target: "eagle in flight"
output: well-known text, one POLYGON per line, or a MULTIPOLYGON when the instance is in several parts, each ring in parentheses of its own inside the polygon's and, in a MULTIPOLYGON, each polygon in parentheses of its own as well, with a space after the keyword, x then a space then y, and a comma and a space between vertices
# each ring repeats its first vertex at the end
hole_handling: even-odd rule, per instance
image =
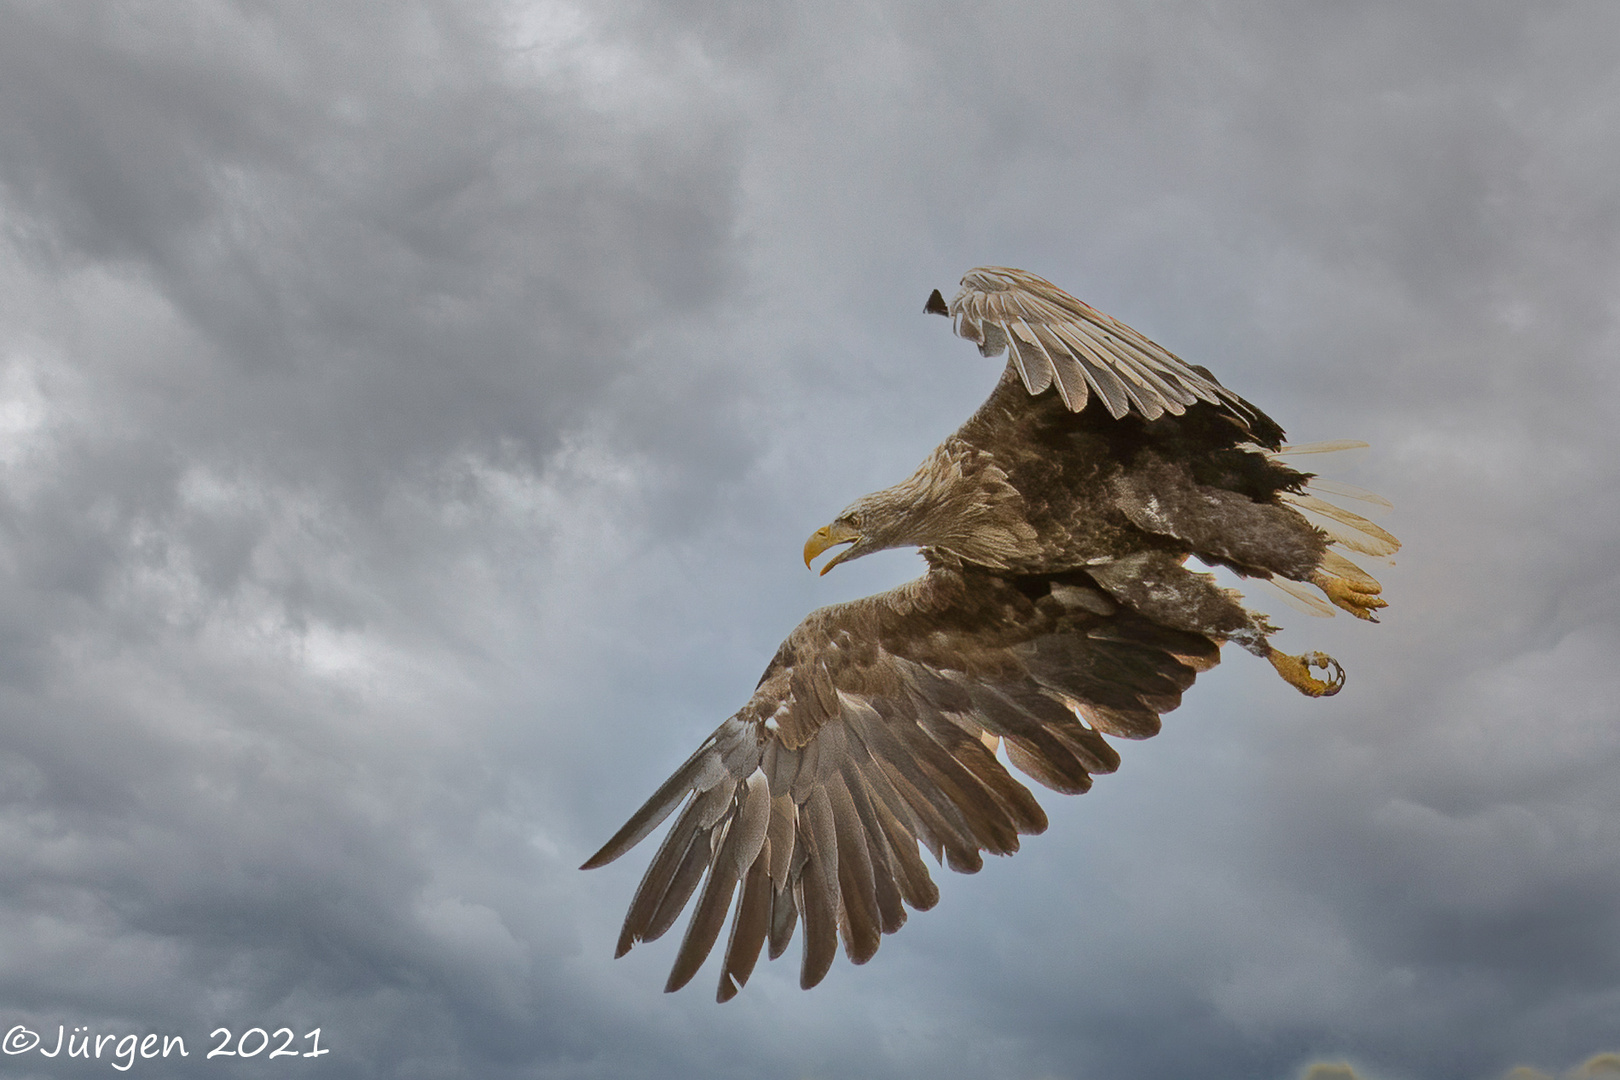
POLYGON ((717 997, 729 1001, 747 981, 763 948, 777 958, 803 923, 801 986, 814 987, 831 968, 840 936, 851 962, 863 964, 914 909, 928 910, 939 897, 918 845, 955 871, 977 872, 985 852, 1006 856, 1048 824, 1041 807, 998 756, 1051 790, 1079 794, 1119 763, 1108 737, 1146 739, 1228 640, 1268 660, 1286 681, 1313 698, 1338 692, 1343 668, 1324 654, 1286 655, 1267 644, 1275 628, 1211 576, 1184 566, 1187 557, 1275 583, 1324 614, 1330 603, 1370 622, 1384 605, 1379 584, 1339 550, 1386 557, 1400 544, 1377 525, 1313 494, 1312 490, 1376 499, 1289 467, 1280 426, 1212 376, 1033 274, 1003 267, 973 269, 948 305, 936 290, 925 305, 988 356, 1010 355, 990 398, 905 481, 857 500, 806 541, 805 562, 844 544, 820 571, 880 549, 918 547, 928 573, 891 591, 814 611, 783 642, 748 702, 720 726, 583 868, 611 863, 682 808, 633 896, 615 955, 666 933, 696 891, 699 895, 665 990, 680 989, 698 972, 734 908, 717 997))

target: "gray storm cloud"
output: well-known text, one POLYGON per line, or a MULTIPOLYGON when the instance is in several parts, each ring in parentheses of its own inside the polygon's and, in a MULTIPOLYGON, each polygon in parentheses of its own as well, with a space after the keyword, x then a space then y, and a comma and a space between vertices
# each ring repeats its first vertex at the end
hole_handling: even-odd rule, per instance
MULTIPOLYGON (((212 1028, 322 1029, 329 1056, 231 1067, 340 1076, 1298 1076, 1313 1062, 1353 1061, 1356 1075, 1472 1080, 1611 1046, 1620 974, 1620 726, 1616 713, 1620 223, 1620 89, 1611 54, 1620 14, 1595 4, 1135 5, 328 4, 304 9, 200 1, 169 6, 0 4, 0 1028, 184 1034, 199 1074, 212 1028), (1394 605, 1379 629, 1281 612, 1291 644, 1334 652, 1351 671, 1343 696, 1308 703, 1235 654, 1089 795, 1046 799, 1051 831, 973 878, 944 874, 941 905, 806 996, 789 964, 764 965, 736 1003, 659 993, 673 944, 609 960, 636 869, 572 870, 748 691, 783 635, 813 606, 889 586, 915 570, 911 556, 874 557, 817 580, 796 563, 803 537, 853 497, 899 479, 984 398, 997 371, 920 310, 927 293, 983 262, 1027 266, 1217 374, 1304 440, 1363 437, 1374 445, 1322 470, 1390 497, 1404 551, 1382 577, 1394 605)), ((34 1051, 8 1057, 8 1074, 62 1075, 34 1051)))

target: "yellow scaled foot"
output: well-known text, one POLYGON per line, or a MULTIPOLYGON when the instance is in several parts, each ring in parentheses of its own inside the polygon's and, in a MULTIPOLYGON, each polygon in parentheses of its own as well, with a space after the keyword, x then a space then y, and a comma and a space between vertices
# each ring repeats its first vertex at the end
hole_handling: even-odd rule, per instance
POLYGON ((1340 608, 1363 620, 1377 622, 1374 611, 1389 606, 1380 596, 1381 586, 1369 577, 1356 578, 1332 575, 1319 570, 1312 577, 1312 583, 1318 586, 1331 602, 1340 608))
POLYGON ((1279 674, 1299 691, 1311 697, 1323 697, 1335 695, 1344 685, 1345 676, 1343 670, 1336 660, 1320 652, 1309 652, 1296 657, 1271 649, 1267 657, 1279 674), (1313 667, 1329 673, 1327 682, 1317 679, 1309 673, 1313 667))

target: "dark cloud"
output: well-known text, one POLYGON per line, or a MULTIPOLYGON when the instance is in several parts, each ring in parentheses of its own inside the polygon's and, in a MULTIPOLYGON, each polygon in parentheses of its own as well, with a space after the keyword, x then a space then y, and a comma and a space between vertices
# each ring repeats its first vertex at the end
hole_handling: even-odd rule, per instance
MULTIPOLYGON (((1620 1055, 1604 1053, 1591 1057, 1580 1065, 1561 1074, 1567 1080, 1581 1080, 1620 1074, 1620 1055)), ((1358 1071, 1354 1066, 1341 1062, 1315 1062, 1304 1070, 1300 1080, 1373 1080, 1376 1075, 1358 1071)), ((1553 1080, 1552 1076, 1535 1068, 1521 1065, 1513 1068, 1503 1075, 1502 1080, 1553 1080)))
POLYGON ((5 1026, 185 1033, 197 1072, 214 1026, 323 1028, 333 1055, 296 1068, 345 1076, 1319 1076, 1479 1078, 1607 1045, 1617 984, 1615 726, 1616 321, 1615 14, 1594 5, 1287 4, 1232 10, 1207 5, 349 4, 53 5, 0 6, 0 945, 5 1026), (853 497, 902 475, 983 397, 994 369, 920 312, 926 293, 985 261, 1029 266, 1204 364, 1306 439, 1363 436, 1375 447, 1321 469, 1392 497, 1405 549, 1384 576, 1395 604, 1380 629, 1283 613, 1290 640, 1337 653, 1352 673, 1345 695, 1312 704, 1236 655, 1083 800, 1047 799, 1052 831, 972 879, 948 875, 941 905, 806 996, 789 962, 765 966, 724 1010, 699 992, 663 997, 666 942, 608 961, 636 868, 572 869, 750 688, 782 635, 812 606, 885 587, 916 569, 912 555, 864 560, 822 580, 794 569, 801 540, 853 497))

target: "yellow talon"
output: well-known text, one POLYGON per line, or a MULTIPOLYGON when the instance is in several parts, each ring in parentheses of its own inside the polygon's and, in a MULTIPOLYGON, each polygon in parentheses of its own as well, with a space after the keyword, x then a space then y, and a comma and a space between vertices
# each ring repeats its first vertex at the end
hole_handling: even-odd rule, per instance
POLYGON ((1341 665, 1331 657, 1319 652, 1309 652, 1296 657, 1271 648, 1267 657, 1279 674, 1288 682, 1305 695, 1313 697, 1327 697, 1338 693, 1344 684, 1345 675, 1341 665), (1317 680, 1309 671, 1314 667, 1329 673, 1328 681, 1317 680))

